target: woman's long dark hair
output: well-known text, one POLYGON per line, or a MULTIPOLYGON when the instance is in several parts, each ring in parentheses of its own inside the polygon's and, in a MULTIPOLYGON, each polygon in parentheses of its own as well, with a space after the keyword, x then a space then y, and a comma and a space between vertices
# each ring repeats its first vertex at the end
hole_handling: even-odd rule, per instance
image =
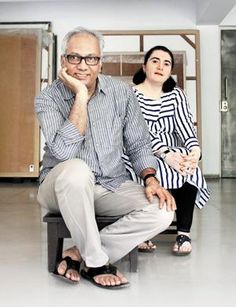
MULTIPOLYGON (((144 64, 145 66, 148 60, 151 56, 153 52, 157 50, 161 50, 169 54, 171 58, 171 68, 173 71, 174 63, 174 58, 173 54, 169 49, 164 46, 159 45, 153 47, 149 50, 147 52, 144 57, 144 64)), ((134 74, 133 79, 133 83, 137 85, 141 83, 143 83, 146 78, 146 75, 142 67, 134 74)), ((164 93, 172 91, 176 84, 175 80, 170 76, 163 84, 163 85, 162 89, 164 93)))

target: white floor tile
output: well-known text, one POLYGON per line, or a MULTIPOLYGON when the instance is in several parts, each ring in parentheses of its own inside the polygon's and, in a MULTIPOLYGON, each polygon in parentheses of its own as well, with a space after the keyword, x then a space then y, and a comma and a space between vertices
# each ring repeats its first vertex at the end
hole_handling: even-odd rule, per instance
POLYGON ((66 306, 91 307, 133 307, 153 306, 162 307, 212 307, 236 307, 236 301, 235 291, 236 285, 236 267, 235 263, 236 255, 235 241, 236 225, 236 179, 224 179, 220 180, 208 180, 211 191, 211 198, 205 209, 200 210, 196 209, 192 231, 192 239, 193 251, 190 256, 178 257, 172 255, 171 250, 174 240, 173 236, 160 236, 155 238, 157 249, 153 254, 139 254, 139 273, 128 273, 128 263, 126 259, 119 262, 119 268, 127 276, 131 283, 131 288, 111 291, 98 288, 83 280, 77 285, 70 285, 55 278, 47 272, 47 254, 46 225, 42 223, 42 213, 36 201, 37 184, 28 182, 24 183, 14 183, 0 182, 0 189, 0 305, 4 307, 14 307, 20 305, 26 307, 62 307, 66 306))

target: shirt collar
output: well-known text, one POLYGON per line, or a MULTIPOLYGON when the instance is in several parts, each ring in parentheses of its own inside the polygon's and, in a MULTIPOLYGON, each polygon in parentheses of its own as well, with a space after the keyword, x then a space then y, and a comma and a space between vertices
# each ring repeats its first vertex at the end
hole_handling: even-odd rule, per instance
POLYGON ((97 92, 101 92, 100 91, 104 93, 105 95, 108 91, 108 88, 106 80, 107 76, 101 75, 101 73, 98 77, 97 92))

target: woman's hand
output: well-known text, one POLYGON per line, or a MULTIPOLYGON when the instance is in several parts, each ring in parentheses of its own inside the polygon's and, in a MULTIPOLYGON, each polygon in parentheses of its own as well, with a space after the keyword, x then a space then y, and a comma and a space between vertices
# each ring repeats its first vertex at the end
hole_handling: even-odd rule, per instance
POLYGON ((182 164, 182 171, 188 173, 186 174, 192 175, 198 166, 198 164, 200 157, 201 154, 200 149, 199 147, 194 147, 191 151, 185 158, 183 163, 182 164))
POLYGON ((186 171, 184 167, 185 160, 187 156, 187 155, 177 152, 170 151, 170 152, 166 154, 164 161, 171 167, 177 171, 179 173, 184 176, 188 175, 187 174, 186 171))

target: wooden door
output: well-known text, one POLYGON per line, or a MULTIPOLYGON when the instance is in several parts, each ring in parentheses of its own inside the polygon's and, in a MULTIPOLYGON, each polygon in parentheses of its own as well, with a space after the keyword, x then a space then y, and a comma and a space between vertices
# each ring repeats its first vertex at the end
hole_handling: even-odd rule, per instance
POLYGON ((12 29, 8 30, 4 29, 0 31, 0 126, 0 177, 38 177, 39 173, 39 128, 34 111, 34 100, 40 89, 41 46, 41 30, 16 30, 12 29))

